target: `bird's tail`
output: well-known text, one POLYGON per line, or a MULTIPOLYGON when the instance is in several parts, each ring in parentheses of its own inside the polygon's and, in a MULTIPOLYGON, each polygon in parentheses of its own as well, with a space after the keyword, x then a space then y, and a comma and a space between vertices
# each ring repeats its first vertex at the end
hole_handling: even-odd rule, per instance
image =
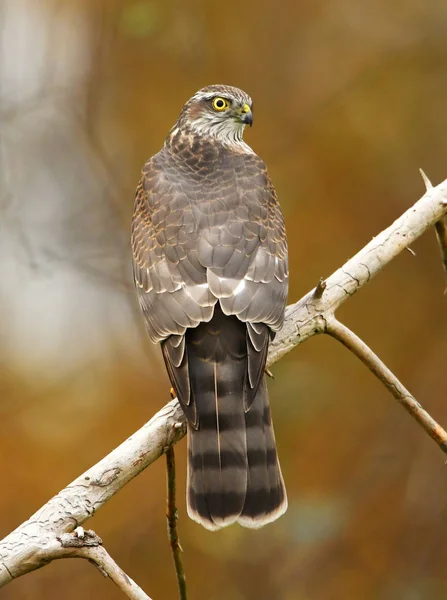
POLYGON ((287 498, 276 449, 276 445, 270 413, 267 386, 263 376, 248 411, 245 410, 244 396, 247 377, 247 355, 246 326, 234 317, 225 317, 225 330, 220 329, 218 315, 209 323, 203 323, 187 333, 187 341, 191 400, 195 403, 198 417, 197 429, 188 423, 188 467, 187 504, 189 516, 211 531, 237 522, 246 527, 257 528, 278 518, 287 509, 287 498))

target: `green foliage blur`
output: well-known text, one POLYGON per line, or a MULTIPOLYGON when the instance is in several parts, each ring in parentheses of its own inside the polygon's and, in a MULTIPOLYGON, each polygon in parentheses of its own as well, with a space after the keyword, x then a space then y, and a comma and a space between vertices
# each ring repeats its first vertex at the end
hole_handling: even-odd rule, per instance
MULTIPOLYGON (((254 126, 244 138, 267 163, 285 215, 289 239, 291 278, 289 302, 295 301, 331 273, 416 201, 425 190, 417 168, 422 167, 435 184, 447 178, 447 3, 415 0, 340 0, 225 3, 130 0, 3 0, 0 7, 0 334, 0 537, 9 533, 54 494, 139 428, 169 399, 169 385, 159 353, 146 338, 133 289, 128 235, 135 189, 144 160, 158 151, 185 101, 202 86, 219 82, 241 87, 254 98, 254 126)), ((177 446, 179 525, 190 598, 196 600, 442 600, 447 597, 447 476, 442 453, 358 360, 332 340, 320 336, 299 347, 273 367, 275 379, 269 382, 279 452, 290 501, 285 517, 257 532, 235 526, 217 533, 208 532, 186 518, 184 494, 186 469, 185 440, 177 446)), ((406 251, 339 310, 339 317, 368 343, 439 422, 447 425, 446 386, 447 326, 443 274, 433 231, 414 245, 415 257, 406 251)), ((164 459, 158 461, 111 500, 86 526, 95 529, 116 561, 155 600, 169 600, 178 597, 166 531, 164 459)), ((118 600, 123 595, 85 561, 57 561, 8 585, 0 594, 4 600, 88 598, 118 600)))

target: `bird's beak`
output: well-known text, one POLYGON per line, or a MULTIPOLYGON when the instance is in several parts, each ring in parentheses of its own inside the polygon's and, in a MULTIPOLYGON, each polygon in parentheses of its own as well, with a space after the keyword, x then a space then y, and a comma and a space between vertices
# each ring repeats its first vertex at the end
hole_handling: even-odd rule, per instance
POLYGON ((246 125, 252 126, 253 122, 253 114, 251 109, 249 105, 248 104, 244 104, 241 108, 236 111, 237 116, 240 118, 241 122, 245 124, 246 125))

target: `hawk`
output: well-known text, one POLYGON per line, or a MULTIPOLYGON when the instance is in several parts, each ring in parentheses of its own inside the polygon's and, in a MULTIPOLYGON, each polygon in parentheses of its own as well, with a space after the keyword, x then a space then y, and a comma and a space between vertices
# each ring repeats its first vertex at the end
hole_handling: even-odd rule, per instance
POLYGON ((137 190, 132 225, 132 242, 134 277, 145 322, 151 340, 160 344, 169 378, 187 418, 188 440, 187 510, 190 517, 212 531, 236 522, 246 527, 257 528, 278 518, 287 509, 287 497, 277 454, 266 383, 264 375, 269 343, 283 324, 288 286, 287 243, 283 218, 274 188, 264 163, 243 140, 243 131, 253 120, 251 97, 239 89, 221 84, 202 88, 185 104, 162 149, 145 164, 137 190))

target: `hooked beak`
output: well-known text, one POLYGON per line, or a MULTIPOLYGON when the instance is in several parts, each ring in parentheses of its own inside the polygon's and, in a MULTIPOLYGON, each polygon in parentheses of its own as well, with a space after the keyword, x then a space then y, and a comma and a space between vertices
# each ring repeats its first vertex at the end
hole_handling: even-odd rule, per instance
POLYGON ((237 109, 237 114, 243 124, 247 125, 252 126, 253 122, 253 114, 251 109, 249 105, 248 104, 244 104, 238 111, 237 109))

